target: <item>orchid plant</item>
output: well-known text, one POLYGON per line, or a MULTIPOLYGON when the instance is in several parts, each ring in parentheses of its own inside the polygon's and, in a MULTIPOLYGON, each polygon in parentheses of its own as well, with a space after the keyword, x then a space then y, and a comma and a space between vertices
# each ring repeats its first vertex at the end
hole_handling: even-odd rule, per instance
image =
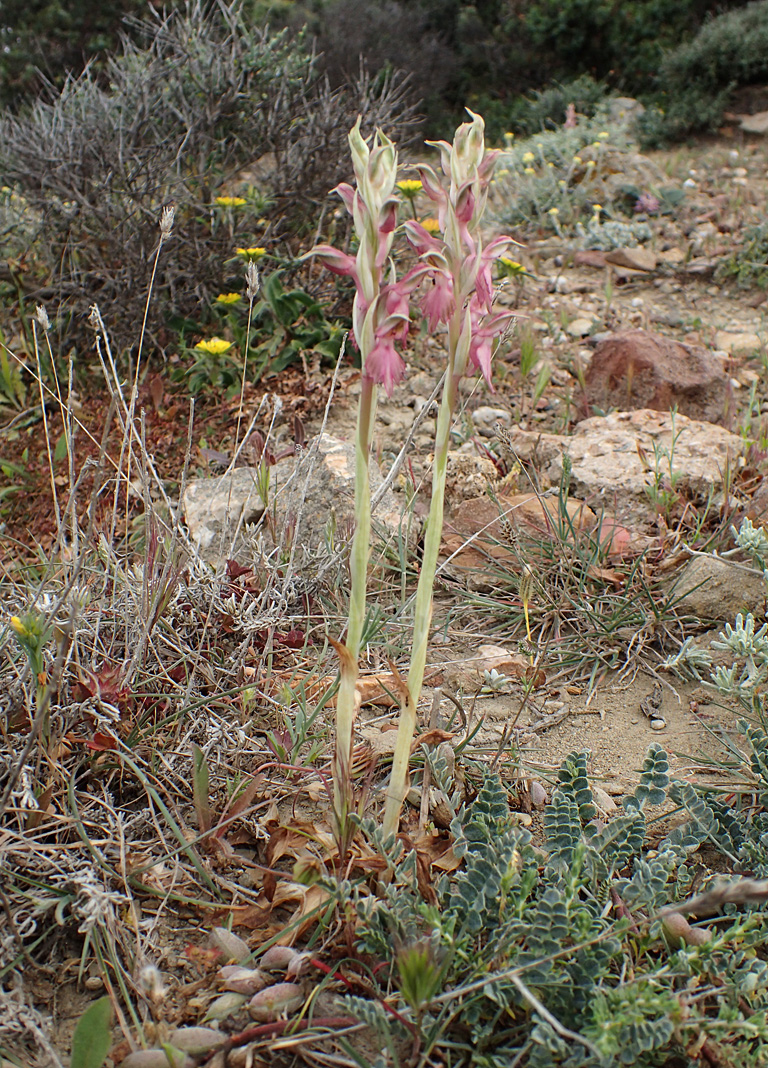
POLYGON ((442 175, 425 163, 417 166, 423 191, 437 208, 440 237, 433 234, 414 218, 397 227, 397 153, 394 144, 379 130, 369 146, 361 134, 359 119, 349 136, 357 188, 344 183, 336 189, 353 218, 358 244, 356 257, 327 245, 319 245, 309 254, 318 257, 331 271, 352 277, 356 287, 353 312, 353 334, 361 355, 362 383, 357 426, 355 502, 356 524, 351 553, 351 591, 346 644, 338 647, 342 666, 337 708, 333 803, 341 842, 349 842, 350 767, 360 644, 364 624, 370 533, 369 459, 378 385, 390 395, 407 370, 398 348, 406 344, 414 303, 433 334, 442 328, 447 337, 447 366, 436 430, 431 505, 426 525, 422 565, 415 599, 413 639, 409 672, 401 697, 401 713, 384 818, 385 833, 396 832, 407 787, 408 764, 425 669, 432 610, 432 593, 442 533, 447 460, 461 377, 479 371, 492 389, 491 367, 494 344, 516 314, 512 311, 493 309, 492 265, 515 243, 508 237, 499 237, 484 245, 480 225, 498 152, 485 150, 483 118, 469 111, 472 120, 458 127, 453 142, 427 142, 439 150, 442 175), (417 263, 398 279, 391 246, 400 232, 417 256, 417 263))

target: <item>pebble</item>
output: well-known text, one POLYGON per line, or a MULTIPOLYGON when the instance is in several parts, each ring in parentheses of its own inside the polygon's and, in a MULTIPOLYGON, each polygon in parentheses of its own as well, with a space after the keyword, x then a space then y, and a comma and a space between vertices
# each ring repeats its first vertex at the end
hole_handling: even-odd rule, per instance
POLYGON ((489 406, 480 406, 472 414, 472 421, 476 429, 484 436, 491 436, 495 434, 494 427, 496 423, 500 423, 505 427, 511 427, 512 423, 512 417, 510 412, 506 409, 489 406))
POLYGON ((570 322, 567 328, 567 333, 572 337, 583 337, 589 334, 593 327, 595 321, 584 318, 576 318, 570 322))

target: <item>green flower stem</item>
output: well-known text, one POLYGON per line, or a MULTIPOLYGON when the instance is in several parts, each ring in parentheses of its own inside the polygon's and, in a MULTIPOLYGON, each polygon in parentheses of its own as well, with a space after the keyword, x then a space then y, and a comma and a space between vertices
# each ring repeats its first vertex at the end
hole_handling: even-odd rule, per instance
POLYGON ((342 656, 340 681, 336 709, 336 742, 334 776, 334 809, 340 841, 345 842, 348 837, 348 815, 351 807, 352 793, 350 771, 355 705, 355 694, 358 675, 358 661, 366 614, 366 593, 371 521, 369 461, 377 399, 377 388, 372 380, 363 376, 358 415, 356 443, 355 508, 355 524, 350 561, 351 584, 346 649, 349 656, 342 656))
POLYGON ((422 688, 426 662, 433 603, 433 588, 442 536, 447 465, 451 427, 457 400, 461 375, 457 374, 451 358, 438 417, 433 468, 432 495, 425 536, 423 558, 416 594, 411 662, 408 677, 408 696, 401 711, 396 741, 390 785, 387 795, 383 825, 384 835, 396 833, 406 792, 410 752, 416 726, 417 710, 422 688))

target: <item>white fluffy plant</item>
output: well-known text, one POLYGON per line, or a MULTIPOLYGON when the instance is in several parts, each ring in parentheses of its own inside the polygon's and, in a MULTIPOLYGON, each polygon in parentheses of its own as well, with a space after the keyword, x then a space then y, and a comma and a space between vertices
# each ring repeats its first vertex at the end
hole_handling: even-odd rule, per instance
POLYGON ((359 119, 349 136, 357 187, 342 184, 336 189, 353 217, 358 246, 356 257, 324 244, 311 251, 332 271, 352 277, 356 287, 353 315, 354 338, 361 354, 362 384, 357 427, 356 524, 351 556, 351 591, 346 643, 337 646, 341 660, 341 679, 337 703, 334 778, 334 804, 337 833, 343 850, 353 834, 348 818, 352 801, 350 766, 354 719, 357 709, 358 660, 364 621, 370 534, 370 489, 368 468, 378 384, 390 394, 407 370, 398 348, 406 344, 414 305, 433 333, 443 324, 445 330, 447 367, 436 429, 431 504, 425 531, 423 559, 415 600, 413 641, 407 682, 401 693, 401 713, 384 818, 384 833, 395 833, 407 788, 409 758, 425 670, 432 609, 432 593, 442 532, 447 459, 461 377, 480 371, 490 386, 492 357, 496 341, 515 313, 493 309, 492 264, 515 242, 502 236, 484 245, 479 229, 498 152, 485 150, 483 119, 470 111, 471 121, 458 127, 453 142, 427 142, 440 150, 441 173, 424 163, 417 166, 424 192, 436 206, 440 235, 433 235, 414 219, 397 226, 396 149, 380 130, 369 145, 361 136, 359 119), (398 279, 398 266, 392 251, 394 238, 404 238, 418 257, 415 265, 398 279))

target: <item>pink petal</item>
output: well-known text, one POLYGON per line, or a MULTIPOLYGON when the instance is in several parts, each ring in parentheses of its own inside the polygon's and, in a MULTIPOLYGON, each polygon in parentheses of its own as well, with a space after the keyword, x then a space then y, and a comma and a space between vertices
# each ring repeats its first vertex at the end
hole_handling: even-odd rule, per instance
POLYGON ((363 370, 364 375, 376 383, 383 385, 388 396, 391 396, 394 387, 403 377, 405 370, 405 363, 396 351, 391 337, 387 336, 379 338, 371 351, 366 358, 363 370))

